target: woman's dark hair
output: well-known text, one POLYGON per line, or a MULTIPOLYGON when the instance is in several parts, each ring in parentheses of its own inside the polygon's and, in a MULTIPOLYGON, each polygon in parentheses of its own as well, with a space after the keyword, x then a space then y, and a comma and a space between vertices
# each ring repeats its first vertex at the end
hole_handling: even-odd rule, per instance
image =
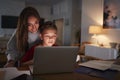
POLYGON ((53 22, 49 21, 45 22, 40 28, 40 33, 43 33, 44 30, 49 29, 53 29, 57 31, 57 27, 56 26, 53 22))
POLYGON ((40 17, 39 14, 35 8, 31 7, 28 7, 24 8, 20 14, 19 18, 18 19, 17 29, 16 34, 17 48, 20 52, 25 52, 28 47, 28 19, 30 16, 34 16, 35 17, 40 21, 40 17))

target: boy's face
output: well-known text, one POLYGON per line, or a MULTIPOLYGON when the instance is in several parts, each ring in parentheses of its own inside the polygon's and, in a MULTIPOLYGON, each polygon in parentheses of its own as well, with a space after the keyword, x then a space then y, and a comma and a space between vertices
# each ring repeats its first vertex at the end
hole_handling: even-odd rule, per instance
POLYGON ((57 36, 57 31, 53 29, 46 29, 46 31, 45 29, 41 35, 40 33, 40 36, 43 41, 43 46, 53 46, 55 44, 57 36))

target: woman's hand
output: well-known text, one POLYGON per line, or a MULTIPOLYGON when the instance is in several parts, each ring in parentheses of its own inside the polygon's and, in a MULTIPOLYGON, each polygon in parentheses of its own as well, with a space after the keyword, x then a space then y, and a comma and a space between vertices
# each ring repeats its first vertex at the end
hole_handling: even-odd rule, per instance
POLYGON ((15 62, 13 60, 9 60, 4 66, 5 68, 10 67, 14 67, 15 62))

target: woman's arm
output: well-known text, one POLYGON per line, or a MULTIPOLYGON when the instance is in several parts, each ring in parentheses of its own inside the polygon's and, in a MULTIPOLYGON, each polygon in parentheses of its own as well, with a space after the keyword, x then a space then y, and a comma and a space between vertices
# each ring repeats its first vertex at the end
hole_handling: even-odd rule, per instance
POLYGON ((15 62, 18 61, 18 60, 20 56, 19 52, 17 51, 16 40, 16 36, 15 38, 16 30, 12 35, 10 39, 7 44, 7 48, 6 52, 7 58, 7 62, 5 66, 5 67, 9 67, 14 66, 15 62))
POLYGON ((13 60, 11 60, 7 61, 7 63, 3 66, 6 67, 13 67, 15 63, 13 60))

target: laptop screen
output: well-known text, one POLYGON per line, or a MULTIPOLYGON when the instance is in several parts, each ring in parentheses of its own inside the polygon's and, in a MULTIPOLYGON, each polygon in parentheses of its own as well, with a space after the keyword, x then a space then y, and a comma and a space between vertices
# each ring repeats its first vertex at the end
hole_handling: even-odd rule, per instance
POLYGON ((39 47, 41 46, 38 47, 35 49, 34 58, 33 74, 38 74, 51 73, 55 73, 68 72, 72 72, 74 68, 74 64, 76 63, 76 59, 78 51, 79 48, 74 46, 63 46, 47 47, 39 47))

